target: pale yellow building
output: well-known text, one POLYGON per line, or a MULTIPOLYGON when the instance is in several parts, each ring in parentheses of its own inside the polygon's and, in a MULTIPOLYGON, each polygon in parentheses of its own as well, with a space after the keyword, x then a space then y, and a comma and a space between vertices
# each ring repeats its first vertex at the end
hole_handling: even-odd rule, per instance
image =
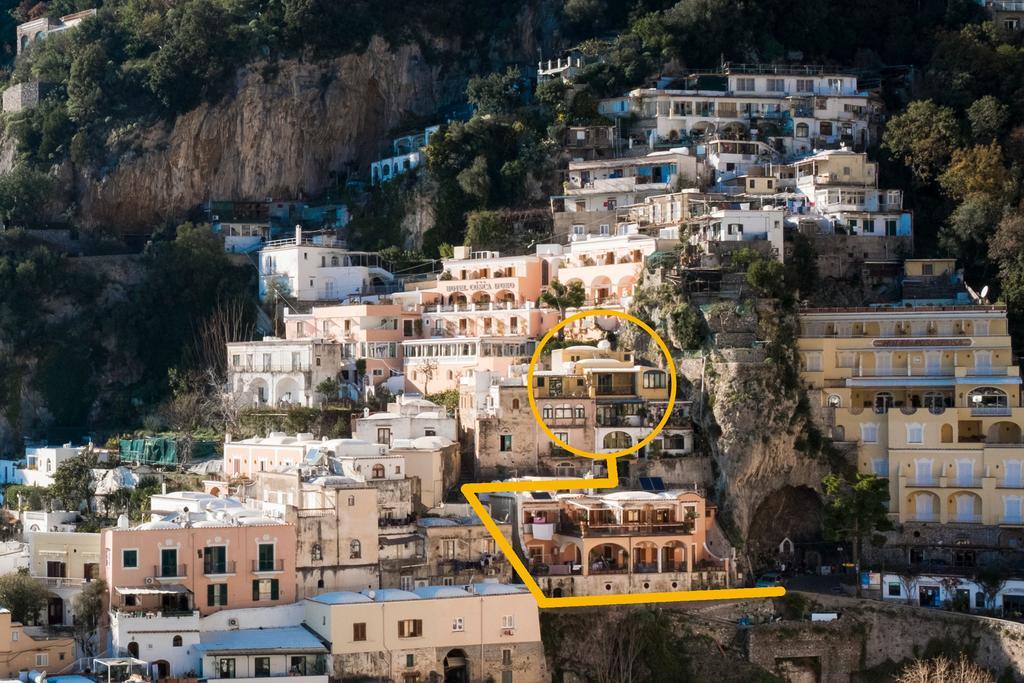
MULTIPOLYGON (((858 470, 890 478, 890 513, 899 521, 1022 526, 1024 446, 1021 434, 1024 412, 1020 400, 1020 373, 1012 353, 1005 306, 984 304, 962 305, 929 304, 845 309, 803 309, 799 345, 803 377, 811 392, 812 404, 819 409, 835 441, 857 443, 858 470)), ((950 264, 942 261, 916 261, 907 263, 907 278, 920 277, 950 264)))
POLYGON ((436 675, 440 680, 522 682, 547 680, 537 602, 523 587, 496 583, 476 583, 465 586, 427 586, 410 591, 390 589, 372 591, 327 593, 305 600, 305 624, 329 644, 334 666, 331 678, 344 679, 385 677, 389 680, 408 682, 430 680, 436 675))
POLYGON ((70 637, 52 637, 39 627, 26 627, 17 622, 13 622, 9 609, 0 607, 0 677, 7 679, 18 679, 20 671, 44 671, 50 674, 56 674, 67 670, 73 662, 74 650, 74 640, 70 637))
POLYGON ((31 576, 48 588, 51 593, 48 604, 46 622, 51 625, 71 625, 74 599, 81 591, 87 581, 99 578, 100 544, 100 535, 96 533, 64 532, 29 532, 25 535, 29 546, 30 558, 29 568, 31 576))

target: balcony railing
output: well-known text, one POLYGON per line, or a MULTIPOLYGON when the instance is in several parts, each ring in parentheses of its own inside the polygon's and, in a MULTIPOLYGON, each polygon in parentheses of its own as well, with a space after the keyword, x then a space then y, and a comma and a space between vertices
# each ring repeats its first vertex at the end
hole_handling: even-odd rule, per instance
POLYGON ((956 523, 981 523, 981 514, 962 514, 958 513, 951 518, 949 522, 956 523))
POLYGON ((1011 480, 1005 479, 997 483, 997 488, 1015 489, 1024 488, 1024 483, 1021 479, 1011 480))
POLYGON ((187 577, 187 565, 155 565, 154 567, 152 576, 157 578, 168 579, 183 578, 187 577))
POLYGON ((1015 516, 1005 516, 1001 517, 999 523, 1006 525, 1024 525, 1024 517, 1017 515, 1015 516))
POLYGON ((263 372, 267 373, 276 372, 307 372, 311 370, 311 365, 304 362, 302 363, 273 363, 265 364, 261 363, 234 365, 230 368, 232 372, 251 372, 256 373, 263 372))
POLYGON ((581 537, 596 536, 652 535, 689 534, 693 532, 693 523, 689 521, 681 522, 649 523, 597 524, 584 522, 577 524, 561 522, 558 527, 558 532, 562 534, 581 537))
POLYGON ((205 576, 215 576, 219 575, 232 574, 236 573, 236 561, 226 561, 222 563, 216 563, 208 565, 204 565, 203 572, 205 576))
POLYGON ((905 482, 907 487, 933 487, 938 486, 938 479, 934 477, 916 477, 905 482))
POLYGON ((908 521, 919 522, 939 522, 939 517, 938 513, 918 513, 916 512, 908 516, 908 521))
POLYGON ((1010 416, 1012 413, 1012 409, 1008 406, 980 406, 971 408, 971 416, 1010 416))
POLYGON ((85 578, 55 577, 34 576, 35 579, 44 585, 50 588, 64 588, 82 586, 85 582, 85 578))
POLYGON ((982 488, 981 479, 977 477, 955 477, 950 481, 950 486, 961 488, 982 488))
POLYGON ((281 559, 267 561, 255 560, 252 561, 252 572, 284 572, 284 561, 281 559))

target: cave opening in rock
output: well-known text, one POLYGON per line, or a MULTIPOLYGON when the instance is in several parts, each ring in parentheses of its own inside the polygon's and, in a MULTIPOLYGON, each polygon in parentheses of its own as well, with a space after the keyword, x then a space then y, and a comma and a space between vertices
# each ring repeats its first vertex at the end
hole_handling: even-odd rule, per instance
POLYGON ((786 486, 769 493, 758 506, 751 520, 747 541, 748 558, 756 571, 782 568, 797 570, 806 569, 815 570, 821 563, 825 544, 822 531, 823 519, 823 504, 818 493, 806 486, 786 486))

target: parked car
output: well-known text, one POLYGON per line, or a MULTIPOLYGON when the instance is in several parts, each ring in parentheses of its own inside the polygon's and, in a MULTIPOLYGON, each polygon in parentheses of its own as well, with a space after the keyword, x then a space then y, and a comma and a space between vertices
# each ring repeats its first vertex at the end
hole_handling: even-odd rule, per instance
POLYGON ((782 577, 780 573, 776 572, 767 572, 759 577, 755 583, 755 587, 760 588, 774 587, 782 584, 782 577))

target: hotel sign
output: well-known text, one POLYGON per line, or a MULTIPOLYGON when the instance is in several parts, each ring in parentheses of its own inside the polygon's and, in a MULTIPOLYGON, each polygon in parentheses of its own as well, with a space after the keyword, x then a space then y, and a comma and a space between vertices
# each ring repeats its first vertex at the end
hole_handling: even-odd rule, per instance
POLYGON ((886 339, 876 339, 872 342, 874 347, 883 348, 910 348, 923 346, 946 347, 969 347, 973 344, 971 338, 940 338, 936 339, 918 338, 890 338, 886 339))
POLYGON ((517 279, 511 278, 501 278, 503 279, 483 280, 455 281, 448 281, 441 283, 441 291, 445 293, 464 292, 487 291, 496 291, 516 288, 518 284, 517 279))

